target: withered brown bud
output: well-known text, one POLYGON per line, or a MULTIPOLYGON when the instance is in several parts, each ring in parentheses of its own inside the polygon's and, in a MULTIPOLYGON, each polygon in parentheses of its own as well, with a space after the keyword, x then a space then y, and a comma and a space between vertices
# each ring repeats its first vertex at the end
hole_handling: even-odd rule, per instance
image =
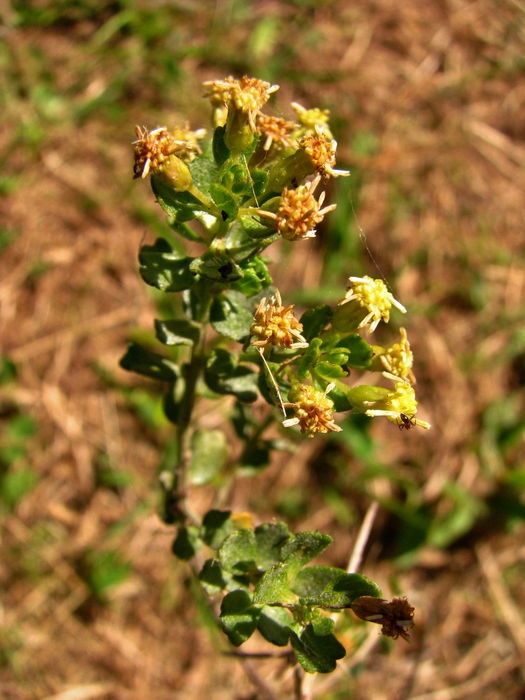
POLYGON ((382 625, 381 633, 386 636, 396 639, 400 636, 407 641, 411 641, 407 630, 414 626, 413 618, 414 614, 414 608, 408 601, 406 597, 399 597, 393 598, 391 602, 384 599, 369 596, 363 596, 354 600, 350 606, 354 613, 361 619, 368 622, 373 622, 382 625))

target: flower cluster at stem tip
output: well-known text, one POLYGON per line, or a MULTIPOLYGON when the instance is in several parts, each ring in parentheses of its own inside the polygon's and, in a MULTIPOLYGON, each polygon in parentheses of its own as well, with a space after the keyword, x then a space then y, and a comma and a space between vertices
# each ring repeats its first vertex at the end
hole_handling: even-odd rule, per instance
MULTIPOLYGON (((238 80, 232 77, 204 82, 205 94, 212 104, 214 129, 219 133, 232 165, 220 182, 221 191, 229 188, 233 197, 236 193, 227 177, 240 169, 249 179, 254 195, 238 201, 239 221, 243 216, 261 225, 268 235, 292 242, 311 239, 326 215, 336 208, 335 204, 324 206, 325 192, 315 193, 328 178, 347 177, 350 172, 336 168, 337 144, 330 131, 328 110, 306 109, 297 103, 291 103, 296 119, 292 121, 262 113, 262 109, 279 86, 246 76, 238 80), (264 170, 265 184, 256 194, 252 174, 264 170)), ((317 433, 339 432, 340 428, 334 420, 334 410, 343 397, 345 410, 354 410, 372 417, 383 416, 403 429, 431 426, 416 417, 417 405, 414 389, 413 357, 405 328, 400 328, 400 341, 388 347, 372 346, 360 339, 370 350, 371 360, 360 369, 381 373, 394 387, 389 389, 359 385, 352 387, 340 380, 355 366, 341 361, 336 379, 322 374, 313 362, 299 373, 301 380, 310 374, 312 384, 301 383, 293 370, 309 352, 309 344, 303 333, 303 324, 295 317, 293 305, 285 305, 278 290, 274 290, 256 304, 250 331, 250 344, 259 351, 264 362, 274 353, 279 353, 283 381, 289 381, 288 394, 284 402, 279 395, 282 408, 294 412, 282 422, 285 427, 296 425, 310 438, 317 433)), ((210 220, 210 252, 224 251, 227 212, 193 181, 192 167, 196 158, 203 157, 200 143, 206 132, 202 129, 193 131, 186 125, 172 130, 162 126, 149 131, 144 127, 136 127, 134 178, 154 176, 177 193, 188 193, 202 205, 202 215, 210 220)), ((345 338, 360 338, 359 332, 372 334, 381 322, 389 323, 392 307, 404 314, 407 309, 393 296, 384 280, 367 277, 350 276, 346 292, 319 333, 315 352, 323 353, 325 345, 330 353, 345 347, 345 338)))

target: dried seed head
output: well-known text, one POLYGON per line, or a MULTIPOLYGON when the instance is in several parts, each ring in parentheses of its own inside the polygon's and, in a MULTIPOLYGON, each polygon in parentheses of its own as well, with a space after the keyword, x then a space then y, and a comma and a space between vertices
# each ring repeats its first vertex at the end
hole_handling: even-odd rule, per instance
POLYGON ((411 641, 407 630, 413 627, 414 608, 408 601, 406 597, 399 597, 393 598, 390 602, 386 600, 369 596, 363 596, 354 600, 350 606, 352 610, 360 619, 382 625, 381 633, 386 636, 396 639, 400 636, 407 641, 411 641))

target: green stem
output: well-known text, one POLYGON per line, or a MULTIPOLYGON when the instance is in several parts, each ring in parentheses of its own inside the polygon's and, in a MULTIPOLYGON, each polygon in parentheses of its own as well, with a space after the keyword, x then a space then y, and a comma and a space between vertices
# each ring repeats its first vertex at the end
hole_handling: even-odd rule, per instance
POLYGON ((206 327, 209 316, 209 311, 213 298, 207 289, 202 289, 203 294, 199 300, 197 316, 196 320, 201 323, 202 328, 199 340, 193 347, 191 359, 183 368, 183 372, 185 384, 184 393, 179 404, 177 430, 176 434, 177 438, 178 449, 173 472, 173 485, 168 497, 174 499, 183 520, 187 519, 196 520, 190 514, 186 504, 188 473, 192 455, 191 448, 191 440, 193 433, 192 417, 195 404, 197 383, 206 365, 205 345, 206 327))
POLYGON ((220 220, 221 218, 221 213, 215 203, 193 184, 191 184, 187 191, 192 195, 200 202, 201 202, 208 212, 220 220))

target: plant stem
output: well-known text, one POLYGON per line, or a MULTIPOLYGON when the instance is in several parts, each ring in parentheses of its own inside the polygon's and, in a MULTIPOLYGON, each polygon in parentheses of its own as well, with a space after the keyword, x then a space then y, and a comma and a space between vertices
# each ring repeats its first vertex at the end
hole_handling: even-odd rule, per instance
POLYGON ((188 472, 192 457, 191 440, 193 433, 192 419, 195 403, 197 383, 206 365, 205 345, 206 333, 206 327, 209 316, 209 311, 213 297, 209 289, 203 286, 202 295, 199 301, 195 320, 201 323, 202 328, 198 342, 193 347, 190 362, 183 366, 183 376, 185 383, 184 393, 179 403, 177 429, 176 433, 178 449, 173 472, 173 485, 168 496, 173 498, 182 520, 193 519, 188 511, 186 501, 188 472))

